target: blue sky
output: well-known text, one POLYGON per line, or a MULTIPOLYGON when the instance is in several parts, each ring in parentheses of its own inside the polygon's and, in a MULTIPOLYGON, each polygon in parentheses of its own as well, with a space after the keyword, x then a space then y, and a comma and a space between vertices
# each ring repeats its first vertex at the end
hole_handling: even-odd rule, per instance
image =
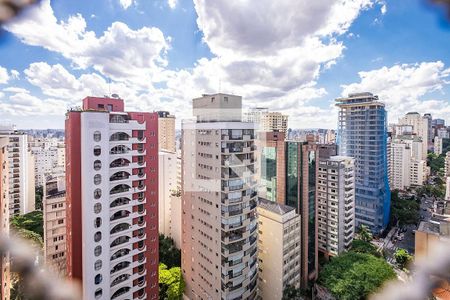
POLYGON ((51 1, 43 0, 39 5, 30 9, 17 20, 5 25, 0 41, 0 123, 15 123, 20 128, 63 128, 66 108, 78 105, 83 97, 90 95, 102 96, 112 92, 124 97, 128 110, 170 110, 180 119, 191 116, 191 98, 207 93, 219 91, 243 95, 245 107, 262 106, 289 114, 291 128, 336 127, 334 99, 350 92, 371 91, 387 104, 391 123, 408 111, 429 112, 450 122, 450 24, 443 11, 420 0, 398 1, 370 0, 326 0, 308 1, 280 0, 238 1, 216 0, 153 0, 51 1))

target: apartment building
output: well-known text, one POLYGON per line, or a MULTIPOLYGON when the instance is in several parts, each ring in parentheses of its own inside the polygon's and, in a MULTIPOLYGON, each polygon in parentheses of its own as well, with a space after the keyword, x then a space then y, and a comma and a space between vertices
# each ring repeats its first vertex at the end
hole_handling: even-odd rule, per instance
MULTIPOLYGON (((9 157, 8 152, 9 138, 0 136, 0 207, 0 228, 1 234, 5 235, 9 235, 9 177, 9 157)), ((10 300, 10 259, 9 254, 0 256, 0 267, 1 271, 0 280, 0 299, 5 300, 10 300)))
POLYGON ((39 143, 33 142, 34 145, 30 147, 34 158, 35 166, 35 186, 44 186, 47 176, 55 173, 55 170, 59 171, 64 171, 65 165, 65 147, 64 142, 60 141, 54 141, 57 139, 40 139, 39 143))
POLYGON ((271 112, 266 108, 255 108, 250 110, 244 114, 244 121, 254 123, 256 126, 258 131, 269 132, 274 131, 284 132, 286 135, 288 127, 288 115, 285 115, 279 112, 271 112))
POLYGON ((428 131, 427 136, 427 142, 426 140, 428 150, 432 150, 433 146, 433 139, 434 137, 432 125, 432 116, 430 113, 426 113, 424 114, 424 118, 425 120, 426 118, 428 131))
POLYGON ((167 236, 171 236, 171 230, 172 208, 171 202, 172 198, 171 196, 173 193, 177 193, 178 186, 177 183, 177 155, 175 152, 171 152, 163 150, 159 150, 159 190, 158 211, 159 233, 167 236))
POLYGON ((44 237, 44 257, 47 268, 61 277, 65 277, 67 270, 67 266, 66 262, 67 258, 66 245, 67 240, 66 229, 66 188, 65 175, 60 175, 48 176, 43 187, 43 215, 44 237))
POLYGON ((412 126, 412 132, 419 137, 420 137, 423 142, 422 145, 422 160, 426 160, 427 156, 428 144, 427 145, 429 129, 428 127, 429 123, 429 119, 425 116, 421 116, 418 112, 408 112, 405 116, 399 119, 399 125, 408 125, 412 126))
POLYGON ((175 139, 176 141, 175 132, 175 116, 170 114, 168 111, 158 111, 158 138, 159 150, 163 150, 171 152, 176 152, 176 148, 175 139))
POLYGON ((301 284, 302 288, 307 288, 309 283, 317 279, 318 271, 318 241, 317 236, 318 232, 317 221, 316 180, 318 165, 318 145, 313 143, 293 141, 286 141, 286 200, 285 204, 295 208, 297 213, 301 215, 301 284))
POLYGON ((295 212, 295 208, 260 198, 257 210, 258 214, 258 265, 259 277, 258 286, 260 299, 274 300, 278 300, 282 299, 284 289, 288 286, 300 288, 301 260, 301 253, 300 240, 301 226, 300 215, 295 212))
POLYGON ((285 160, 285 132, 271 131, 269 132, 260 132, 258 136, 257 146, 258 152, 259 171, 258 173, 260 182, 260 186, 258 190, 258 194, 259 196, 271 201, 275 201, 281 204, 284 204, 286 195, 285 190, 286 167, 285 160))
POLYGON ((123 99, 88 97, 83 100, 82 108, 69 111, 66 117, 66 153, 67 253, 67 273, 69 278, 79 280, 82 285, 83 299, 158 299, 158 293, 158 117, 157 113, 137 112, 125 112, 123 99))
POLYGON ((35 210, 35 198, 34 165, 34 159, 28 147, 28 135, 25 134, 16 130, 14 126, 0 126, 0 137, 7 137, 9 140, 8 149, 9 171, 9 210, 10 216, 26 214, 27 213, 35 210))
POLYGON ((170 224, 170 235, 174 242, 177 248, 181 249, 182 241, 182 203, 181 194, 182 180, 181 169, 182 167, 181 154, 179 151, 177 154, 176 166, 177 168, 177 183, 176 190, 170 194, 171 213, 170 224))
POLYGON ((443 138, 436 136, 434 139, 434 153, 437 155, 441 155, 443 151, 443 138))
POLYGON ((390 210, 390 193, 388 177, 387 138, 387 115, 384 103, 378 101, 378 97, 370 93, 354 93, 345 98, 336 98, 336 104, 339 108, 338 125, 338 150, 340 156, 347 156, 355 158, 355 185, 356 193, 355 198, 356 204, 355 208, 356 226, 363 224, 369 226, 374 233, 378 233, 384 230, 389 222, 390 210))
POLYGON ((318 230, 318 247, 321 252, 325 254, 325 257, 338 255, 350 248, 355 231, 355 168, 354 159, 350 157, 332 156, 330 158, 320 159, 317 178, 317 206, 318 210, 317 214, 318 230))
POLYGON ((257 299, 257 218, 256 214, 257 198, 254 159, 255 152, 253 123, 242 123, 242 97, 220 93, 220 94, 204 95, 193 100, 193 113, 195 120, 187 120, 182 123, 182 182, 182 270, 186 283, 185 294, 190 299, 257 299))

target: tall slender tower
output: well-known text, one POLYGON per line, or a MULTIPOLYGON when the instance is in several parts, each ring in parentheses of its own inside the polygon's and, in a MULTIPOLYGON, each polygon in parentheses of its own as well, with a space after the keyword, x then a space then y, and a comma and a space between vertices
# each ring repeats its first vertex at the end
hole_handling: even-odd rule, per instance
POLYGON ((390 193, 388 177, 387 154, 387 114, 384 103, 378 101, 378 96, 369 93, 350 94, 347 98, 336 98, 336 105, 340 108, 338 122, 338 142, 339 156, 349 156, 355 158, 355 169, 356 207, 355 211, 356 219, 356 226, 364 224, 370 227, 375 234, 386 228, 389 220, 390 204, 390 193))
POLYGON ((182 123, 182 181, 182 267, 186 282, 185 294, 191 299, 255 299, 257 294, 257 223, 256 214, 257 198, 254 159, 254 133, 253 124, 241 122, 242 97, 224 94, 214 94, 201 97, 193 100, 193 112, 196 120, 182 123))
POLYGON ((66 152, 67 256, 67 270, 69 278, 81 280, 83 289, 83 299, 158 299, 158 120, 157 113, 135 112, 125 112, 123 99, 88 97, 83 100, 82 110, 68 111, 66 121, 66 152))

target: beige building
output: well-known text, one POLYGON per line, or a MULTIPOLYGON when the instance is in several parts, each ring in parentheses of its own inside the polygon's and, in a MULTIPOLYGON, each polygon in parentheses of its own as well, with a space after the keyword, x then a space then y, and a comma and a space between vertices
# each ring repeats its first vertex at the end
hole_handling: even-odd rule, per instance
POLYGON ((255 149, 253 123, 242 123, 242 97, 225 94, 202 95, 204 96, 193 100, 193 114, 197 120, 182 123, 182 240, 182 270, 186 283, 185 294, 190 299, 221 299, 225 300, 240 299, 257 299, 257 218, 256 214, 257 198, 254 164, 255 149))
POLYGON ((300 288, 300 279, 301 251, 300 238, 301 230, 300 215, 295 212, 295 208, 261 198, 257 207, 258 214, 258 260, 259 280, 258 285, 261 299, 278 300, 282 299, 283 291, 288 285, 296 288, 300 288))
POLYGON ((428 121, 427 117, 423 116, 416 112, 409 112, 403 117, 399 119, 398 125, 408 125, 412 126, 412 132, 423 140, 422 147, 422 160, 427 160, 427 152, 428 146, 426 141, 428 141, 428 131, 429 133, 428 125, 429 121, 428 121))
MULTIPOLYGON (((0 207, 1 205, 0 214, 0 232, 5 235, 9 235, 9 182, 8 149, 9 139, 6 137, 0 137, 0 207)), ((0 266, 1 270, 0 281, 0 299, 5 300, 10 299, 10 265, 9 254, 0 257, 0 266)))
POLYGON ((317 199, 318 243, 318 249, 327 256, 335 256, 348 249, 351 245, 355 231, 355 163, 353 158, 340 156, 331 156, 330 158, 324 159, 320 159, 317 178, 317 199))
POLYGON ((172 152, 176 152, 175 135, 175 116, 166 111, 158 111, 158 134, 159 150, 164 150, 172 152))
POLYGON ((450 177, 450 152, 449 150, 446 154, 445 161, 445 177, 450 177))
POLYGON ((278 131, 286 133, 288 128, 288 115, 285 115, 279 112, 269 112, 268 108, 255 108, 250 110, 244 114, 244 121, 247 122, 255 123, 258 131, 263 131, 267 132, 274 131, 278 131))
POLYGON ((167 236, 171 236, 171 222, 172 214, 171 199, 172 201, 171 195, 178 190, 177 181, 177 155, 175 152, 171 152, 163 150, 159 151, 159 182, 158 199, 159 233, 167 236))
POLYGON ((443 150, 443 139, 441 137, 437 137, 437 135, 434 139, 434 153, 437 155, 441 155, 443 150))
POLYGON ((177 190, 170 194, 171 200, 171 208, 170 231, 170 235, 174 242, 177 248, 181 249, 182 223, 182 211, 181 188, 181 164, 182 166, 181 158, 181 154, 177 154, 177 190))
POLYGON ((62 277, 66 276, 66 261, 67 257, 66 248, 66 226, 65 222, 66 216, 66 200, 65 177, 63 174, 58 176, 49 176, 46 180, 43 191, 44 192, 43 203, 44 231, 44 252, 45 262, 49 270, 62 277))

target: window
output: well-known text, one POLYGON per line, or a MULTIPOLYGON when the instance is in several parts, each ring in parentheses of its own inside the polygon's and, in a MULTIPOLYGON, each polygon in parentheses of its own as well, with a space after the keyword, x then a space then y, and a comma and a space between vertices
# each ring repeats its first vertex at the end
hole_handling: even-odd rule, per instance
POLYGON ((99 199, 101 197, 102 193, 100 189, 95 189, 94 192, 94 197, 95 199, 99 199))
POLYGON ((94 152, 93 150, 95 156, 99 156, 101 153, 101 147, 99 146, 95 146, 94 148, 94 152))
POLYGON ((100 270, 102 266, 102 262, 101 260, 97 260, 94 265, 94 267, 96 271, 100 270))
POLYGON ((97 171, 101 169, 101 162, 100 160, 96 160, 95 162, 94 160, 94 170, 97 171))
POLYGON ((94 213, 98 214, 99 213, 101 212, 102 207, 100 203, 96 203, 94 206, 94 213))
POLYGON ((97 274, 95 277, 95 284, 100 284, 102 281, 102 276, 101 274, 97 274))
POLYGON ((95 298, 98 299, 102 296, 102 289, 97 289, 95 292, 95 298))
POLYGON ((99 231, 95 233, 94 236, 94 240, 95 242, 99 242, 101 240, 102 236, 101 231, 100 233, 99 231))
POLYGON ((93 138, 95 142, 100 142, 101 140, 101 133, 99 131, 95 131, 93 135, 93 138))
POLYGON ((94 183, 95 185, 99 185, 101 182, 102 178, 100 174, 96 174, 94 177, 94 183))
POLYGON ((99 217, 97 217, 94 222, 94 224, 95 228, 96 228, 100 227, 102 223, 102 219, 99 217))
POLYGON ((102 251, 102 247, 100 246, 96 246, 94 250, 94 255, 97 257, 101 255, 102 251))

